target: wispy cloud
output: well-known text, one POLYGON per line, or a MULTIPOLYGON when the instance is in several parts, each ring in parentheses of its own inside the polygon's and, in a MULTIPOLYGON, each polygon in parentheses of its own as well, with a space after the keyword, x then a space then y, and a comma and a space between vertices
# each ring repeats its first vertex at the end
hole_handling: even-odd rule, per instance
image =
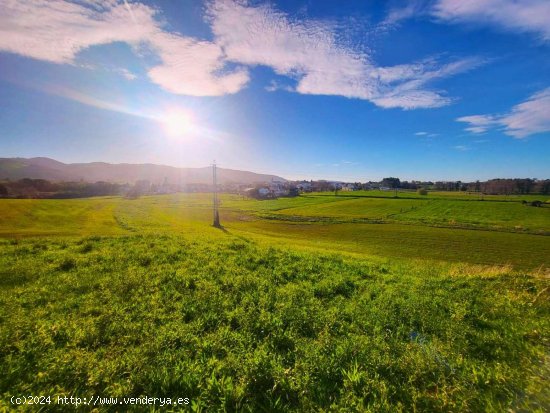
POLYGON ((2 10, 0 14, 0 50, 11 52, 37 59, 58 63, 74 63, 77 53, 93 45, 107 44, 117 41, 124 42, 136 46, 149 36, 154 35, 159 29, 154 17, 155 13, 151 8, 140 4, 133 4, 133 13, 136 23, 132 22, 130 15, 124 5, 105 2, 84 2, 80 4, 59 0, 28 0, 12 1, 4 0, 0 2, 2 10))
POLYGON ((523 1, 513 0, 409 0, 404 6, 391 8, 384 19, 378 26, 384 30, 398 26, 402 21, 416 17, 433 18, 442 23, 458 24, 462 23, 494 26, 506 31, 535 33, 544 41, 550 41, 550 2, 546 0, 527 0, 523 1))
POLYGON ((520 32, 530 32, 537 33, 544 41, 550 41, 550 2, 546 0, 526 0, 522 1, 514 0, 438 0, 431 11, 432 15, 443 21, 454 23, 464 23, 491 24, 509 30, 520 32))
POLYGON ((295 91, 302 94, 333 95, 369 100, 379 106, 386 108, 402 108, 407 109, 439 107, 450 103, 451 99, 436 91, 425 89, 426 84, 436 79, 451 76, 478 66, 482 61, 476 58, 469 58, 443 64, 432 59, 411 64, 388 67, 378 67, 367 54, 341 41, 336 29, 331 23, 310 19, 293 19, 268 4, 252 6, 245 2, 237 2, 230 0, 219 0, 210 3, 208 17, 217 43, 223 47, 228 60, 248 65, 261 65, 270 67, 278 74, 294 79, 296 83, 295 91))
POLYGON ((226 70, 223 51, 218 44, 166 32, 156 10, 144 4, 115 1, 87 1, 73 2, 58 0, 22 0, 18 1, 0 0, 2 11, 0 15, 0 50, 14 53, 32 58, 60 64, 75 64, 78 53, 92 46, 120 42, 127 43, 137 50, 143 47, 148 47, 160 57, 160 64, 151 68, 148 74, 151 80, 170 92, 191 95, 221 95, 238 91, 248 82, 248 75, 245 69, 239 68, 232 70, 226 70))
POLYGON ((390 8, 387 14, 385 19, 380 23, 379 27, 384 28, 391 28, 396 26, 403 21, 414 17, 419 16, 424 14, 426 10, 426 0, 410 0, 405 6, 401 7, 396 7, 390 8))
POLYGON ((492 115, 473 115, 469 116, 464 116, 456 119, 457 121, 462 122, 469 123, 470 126, 464 129, 467 131, 473 133, 479 134, 487 132, 490 129, 499 125, 499 123, 496 117, 492 115))
POLYGON ((462 145, 457 145, 453 147, 455 149, 459 151, 468 151, 470 148, 468 146, 462 145))
POLYGON ((550 87, 531 95, 529 99, 513 107, 509 113, 505 114, 474 115, 461 117, 455 120, 467 123, 471 126, 464 128, 469 132, 477 134, 484 133, 491 129, 501 129, 508 135, 517 138, 524 138, 530 135, 550 131, 550 87))
POLYGON ((431 133, 423 131, 419 131, 421 132, 417 132, 413 135, 417 136, 429 138, 431 138, 439 136, 439 134, 437 133, 431 133))
POLYGON ((286 91, 288 92, 292 92, 295 90, 290 86, 282 83, 275 80, 271 80, 270 84, 264 88, 268 91, 270 92, 274 92, 280 90, 286 91))
POLYGON ((115 70, 116 72, 124 77, 128 80, 134 80, 138 78, 138 76, 132 72, 127 69, 123 68, 119 68, 115 70))
MULTIPOLYGON (((236 93, 250 82, 249 68, 258 65, 270 67, 278 74, 289 79, 294 86, 285 85, 283 89, 303 94, 320 95, 332 95, 368 100, 380 107, 409 109, 441 107, 453 101, 444 91, 430 89, 429 85, 435 80, 456 75, 483 64, 484 60, 471 57, 448 62, 429 59, 391 67, 379 67, 362 48, 344 41, 346 29, 326 21, 292 17, 276 9, 269 3, 251 5, 245 0, 213 0, 208 2, 206 19, 214 35, 213 40, 203 40, 168 31, 163 21, 160 10, 138 2, 86 0, 75 1, 61 0, 0 0, 0 50, 59 64, 76 64, 80 52, 93 46, 121 42, 127 43, 138 52, 145 49, 154 53, 158 59, 148 72, 150 80, 171 93, 198 96, 214 96, 236 93)), ((275 90, 279 86, 274 82, 266 89, 275 90)), ((131 80, 133 75, 121 73, 131 80)))

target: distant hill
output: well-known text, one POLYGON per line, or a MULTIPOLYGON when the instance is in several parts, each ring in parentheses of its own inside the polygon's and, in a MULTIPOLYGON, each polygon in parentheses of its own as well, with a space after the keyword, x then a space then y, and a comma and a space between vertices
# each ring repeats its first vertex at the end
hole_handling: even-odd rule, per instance
MULTIPOLYGON (((128 183, 132 184, 139 180, 148 180, 152 183, 162 184, 166 178, 170 184, 210 184, 212 180, 212 171, 210 167, 196 168, 178 168, 169 166, 152 164, 113 164, 100 162, 67 164, 45 157, 35 158, 0 158, 0 180, 5 179, 15 180, 24 178, 43 179, 51 181, 82 181, 90 182, 103 181, 117 183, 128 183)), ((286 181, 285 179, 274 175, 260 174, 252 172, 222 168, 218 168, 218 183, 223 184, 235 183, 248 184, 276 181, 286 181)))

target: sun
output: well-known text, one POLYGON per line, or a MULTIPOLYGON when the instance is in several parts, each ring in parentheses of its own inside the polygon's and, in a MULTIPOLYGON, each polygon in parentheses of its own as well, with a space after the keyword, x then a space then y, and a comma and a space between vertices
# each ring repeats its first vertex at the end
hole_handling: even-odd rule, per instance
POLYGON ((161 122, 165 131, 168 136, 173 137, 179 138, 185 136, 191 132, 193 128, 193 123, 191 114, 189 112, 179 109, 177 110, 171 110, 166 113, 162 118, 161 122))

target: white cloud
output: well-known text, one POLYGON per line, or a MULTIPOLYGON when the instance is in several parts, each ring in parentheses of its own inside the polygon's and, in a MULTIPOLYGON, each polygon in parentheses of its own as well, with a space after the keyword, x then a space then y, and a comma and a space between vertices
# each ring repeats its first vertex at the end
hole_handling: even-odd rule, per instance
POLYGON ((374 92, 370 84, 360 81, 366 76, 371 66, 366 56, 351 49, 339 45, 332 27, 326 23, 311 20, 291 21, 286 15, 275 10, 268 4, 252 7, 240 2, 221 0, 211 3, 209 10, 210 23, 217 42, 223 47, 229 60, 249 65, 262 65, 271 67, 276 73, 297 79, 296 91, 306 94, 342 95, 350 97, 370 97, 374 92))
POLYGON ((468 151, 470 148, 464 145, 457 145, 453 147, 455 149, 461 151, 468 151))
POLYGON ((187 38, 178 35, 165 33, 158 33, 151 41, 153 49, 156 50, 164 64, 152 68, 149 72, 150 79, 171 93, 198 96, 214 96, 235 93, 245 86, 249 79, 248 72, 245 68, 238 68, 231 71, 223 72, 225 65, 224 54, 220 46, 214 43, 187 38))
POLYGON ((385 19, 378 25, 382 28, 389 28, 394 27, 400 23, 401 21, 409 19, 424 13, 425 5, 425 1, 421 0, 411 0, 403 7, 391 8, 388 13, 385 19))
POLYGON ((133 12, 136 22, 131 21, 128 11, 123 4, 106 4, 101 8, 98 2, 84 2, 80 4, 59 0, 25 0, 13 1, 5 0, 0 2, 2 9, 0 16, 0 50, 11 52, 37 59, 58 63, 74 63, 77 53, 94 45, 106 44, 118 41, 136 45, 159 30, 154 18, 154 11, 149 7, 139 4, 133 4, 133 12))
POLYGON ((128 80, 134 80, 138 78, 138 76, 127 69, 123 68, 118 68, 120 69, 116 69, 117 74, 118 73, 124 77, 128 80))
POLYGON ((470 124, 471 126, 464 129, 470 132, 478 134, 483 133, 492 128, 499 125, 498 121, 497 121, 493 115, 473 115, 457 118, 456 120, 460 122, 465 122, 470 124))
POLYGON ((378 26, 382 29, 388 29, 396 26, 404 20, 413 18, 430 16, 442 23, 467 23, 481 25, 491 25, 506 30, 517 32, 528 32, 538 34, 543 41, 550 41, 550 1, 546 0, 437 0, 433 1, 425 0, 409 0, 405 6, 390 9, 385 18, 378 26))
POLYGON ((151 80, 170 92, 197 96, 218 95, 237 92, 248 82, 248 75, 246 69, 225 70, 224 54, 220 47, 212 42, 202 41, 175 33, 167 33, 163 28, 155 9, 143 4, 114 1, 84 0, 77 2, 58 0, 0 0, 2 11, 0 15, 0 50, 14 53, 32 58, 60 64, 74 64, 79 52, 93 46, 119 42, 124 42, 135 48, 146 46, 158 54, 161 63, 152 68, 148 73, 151 80))
POLYGON ((271 80, 270 84, 269 85, 265 87, 265 90, 269 92, 274 92, 280 90, 286 91, 289 92, 294 92, 295 90, 291 86, 280 83, 275 80, 271 80))
MULTIPOLYGON (((433 59, 390 67, 378 67, 367 53, 342 41, 342 28, 325 21, 292 18, 267 4, 252 6, 245 0, 213 0, 208 3, 207 18, 215 38, 211 41, 198 39, 167 31, 162 21, 159 10, 144 4, 122 0, 0 0, 0 50, 59 64, 77 64, 78 53, 93 46, 124 42, 139 52, 145 48, 157 55, 159 61, 148 70, 149 79, 171 93, 199 96, 212 96, 236 93, 250 81, 248 67, 258 65, 270 67, 278 74, 289 78, 295 85, 281 88, 302 94, 323 95, 334 95, 368 100, 383 108, 432 108, 449 104, 453 100, 442 91, 428 89, 427 85, 434 80, 455 75, 473 68, 482 63, 481 59, 467 58, 444 64, 433 59)), ((129 79, 134 78, 130 72, 120 72, 129 79)), ((267 90, 279 88, 274 82, 267 90)))
POLYGON ((439 107, 450 103, 451 99, 436 91, 427 90, 423 87, 432 80, 449 76, 468 70, 482 63, 479 59, 472 58, 460 60, 444 65, 432 60, 391 67, 378 67, 366 53, 344 44, 339 39, 335 27, 329 23, 317 20, 296 20, 266 4, 251 7, 246 1, 218 0, 210 3, 208 10, 208 20, 215 36, 215 41, 223 47, 228 60, 248 65, 261 65, 270 67, 278 74, 293 78, 296 82, 295 91, 302 94, 325 95, 335 95, 369 100, 380 107, 389 108, 399 107, 406 109, 439 107))
POLYGON ((517 138, 524 138, 530 135, 550 131, 550 87, 533 95, 525 101, 513 107, 509 113, 502 115, 480 115, 466 116, 455 119, 460 122, 465 122, 471 125, 465 129, 473 133, 479 134, 495 128, 501 129, 508 135, 517 138))
POLYGON ((421 132, 417 132, 413 135, 427 138, 431 138, 439 136, 439 134, 437 133, 432 133, 424 131, 419 131, 421 132))
POLYGON ((459 0, 438 0, 432 10, 432 15, 443 21, 460 23, 465 22, 470 22, 482 24, 492 24, 509 30, 521 32, 531 32, 539 34, 543 40, 550 41, 550 1, 546 0, 459 0))
POLYGON ((501 123, 505 126, 505 133, 518 138, 522 138, 532 134, 550 131, 550 87, 533 95, 526 101, 513 107, 512 111, 500 119, 501 123))

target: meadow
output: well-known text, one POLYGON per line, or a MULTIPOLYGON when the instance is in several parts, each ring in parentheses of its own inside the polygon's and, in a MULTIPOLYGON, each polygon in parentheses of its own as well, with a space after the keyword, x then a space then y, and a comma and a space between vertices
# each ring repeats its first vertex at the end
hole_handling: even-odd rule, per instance
MULTIPOLYGON (((210 194, 177 194, 129 199, 113 197, 67 200, 0 200, 0 367, 0 409, 15 410, 8 398, 21 394, 121 397, 188 397, 190 406, 174 406, 156 411, 369 411, 373 412, 446 411, 547 411, 550 401, 547 382, 550 371, 550 299, 548 271, 550 207, 523 206, 520 198, 475 199, 466 195, 431 194, 426 197, 400 193, 397 198, 370 191, 364 193, 320 194, 261 201, 223 194, 221 208, 223 231, 211 227, 210 194)), ((103 405, 97 411, 120 411, 118 407, 103 405)), ((20 411, 36 411, 29 406, 19 406, 20 411)))
MULTIPOLYGON (((336 251, 363 256, 380 256, 388 258, 434 260, 492 265, 509 265, 517 269, 530 270, 547 267, 547 257, 550 245, 550 207, 548 203, 539 208, 522 205, 519 200, 509 201, 498 199, 487 201, 456 199, 437 195, 420 198, 414 193, 400 194, 399 198, 377 196, 380 191, 371 191, 373 196, 347 194, 335 196, 329 193, 305 195, 294 198, 282 198, 275 200, 250 200, 237 195, 224 194, 221 198, 220 214, 225 231, 223 235, 249 238, 264 244, 305 248, 309 250, 336 251)), ((149 196, 134 200, 115 197, 63 200, 3 200, 0 204, 0 237, 120 235, 143 234, 184 234, 201 237, 205 234, 221 236, 218 231, 208 226, 211 220, 211 196, 207 194, 172 194, 160 196, 149 196)))

